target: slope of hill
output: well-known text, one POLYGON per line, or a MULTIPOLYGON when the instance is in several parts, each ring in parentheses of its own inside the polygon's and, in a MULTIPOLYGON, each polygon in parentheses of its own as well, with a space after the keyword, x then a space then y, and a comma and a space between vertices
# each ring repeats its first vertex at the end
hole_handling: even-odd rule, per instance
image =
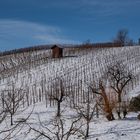
POLYGON ((5 74, 2 73, 0 76, 1 78, 1 90, 7 89, 11 85, 15 85, 24 89, 24 87, 28 88, 33 89, 35 84, 35 86, 37 91, 39 92, 40 91, 38 90, 43 88, 42 86, 44 85, 44 90, 48 91, 53 82, 58 78, 62 78, 65 82, 68 87, 71 85, 72 86, 76 86, 80 82, 84 83, 82 85, 86 86, 86 82, 87 83, 93 82, 93 76, 95 81, 99 79, 103 74, 109 64, 114 63, 117 61, 120 61, 125 64, 128 69, 133 72, 136 77, 135 87, 139 84, 140 64, 139 60, 140 56, 140 48, 138 47, 132 46, 134 47, 112 48, 108 49, 92 50, 88 49, 84 55, 76 54, 74 55, 77 57, 69 57, 58 59, 47 59, 42 61, 42 59, 38 61, 34 61, 27 64, 28 63, 23 63, 21 67, 22 71, 19 70, 19 65, 10 69, 10 72, 5 74), (5 75, 8 77, 4 78, 4 76, 5 75), (7 85, 5 86, 2 85, 7 85))
MULTIPOLYGON (((97 85, 99 80, 103 75, 109 65, 118 62, 123 63, 126 67, 128 71, 131 71, 135 77, 134 82, 129 84, 125 90, 126 93, 130 93, 135 95, 136 92, 139 91, 140 77, 140 47, 138 46, 131 47, 95 49, 90 48, 76 51, 70 54, 66 51, 63 58, 57 58, 53 59, 48 57, 51 52, 50 50, 30 52, 30 53, 11 54, 8 56, 0 57, 0 68, 1 72, 0 76, 1 110, 2 110, 4 105, 3 98, 7 98, 8 93, 15 93, 14 96, 19 97, 22 95, 22 99, 20 99, 20 105, 19 110, 17 115, 15 112, 15 119, 21 115, 21 119, 25 114, 24 109, 31 106, 36 105, 38 109, 33 113, 33 117, 36 122, 29 121, 29 123, 35 123, 39 124, 39 120, 35 114, 40 114, 49 117, 48 112, 49 109, 54 115, 56 102, 55 101, 51 102, 50 99, 50 95, 55 94, 60 91, 60 79, 63 83, 63 89, 65 93, 71 97, 70 104, 77 104, 85 101, 85 97, 87 94, 89 84, 97 85), (42 108, 44 113, 41 113, 41 108, 42 108), (20 113, 22 109, 23 113, 20 113), (45 106, 47 106, 47 111, 45 106)), ((136 114, 132 113, 126 120, 117 120, 112 123, 109 123, 104 120, 98 119, 97 124, 95 119, 91 124, 90 139, 95 139, 97 138, 105 140, 108 139, 132 139, 132 137, 135 139, 140 138, 139 131, 140 127, 137 127, 138 120, 136 120, 136 114), (131 120, 134 114, 135 119, 132 122, 131 120), (131 128, 125 129, 127 125, 131 128), (102 124, 103 129, 100 128, 102 124)), ((2 122, 1 129, 11 126, 4 124, 10 121, 8 116, 7 122, 2 122)), ((31 133, 26 139, 33 139, 34 133, 31 133)), ((130 100, 130 95, 124 100, 130 100)), ((20 135, 27 132, 20 131, 20 135)), ((93 99, 93 94, 89 96, 93 99)), ((16 139, 20 139, 20 137, 16 139)))

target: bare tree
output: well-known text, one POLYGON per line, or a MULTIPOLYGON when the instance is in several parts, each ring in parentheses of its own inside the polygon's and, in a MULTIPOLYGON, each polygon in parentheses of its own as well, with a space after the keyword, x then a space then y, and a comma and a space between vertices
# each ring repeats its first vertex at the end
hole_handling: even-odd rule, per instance
POLYGON ((81 118, 81 117, 77 116, 79 117, 71 118, 65 118, 61 116, 60 117, 56 117, 52 120, 50 122, 47 126, 42 123, 38 114, 39 122, 40 122, 39 124, 40 126, 38 130, 38 128, 31 125, 32 124, 26 123, 26 124, 29 128, 27 135, 28 133, 29 135, 31 130, 37 133, 39 135, 35 136, 35 138, 36 140, 41 138, 42 137, 47 138, 49 140, 68 140, 72 137, 70 136, 78 135, 78 133, 81 137, 83 136, 82 133, 81 128, 83 125, 84 124, 80 123, 79 122, 81 118), (69 123, 67 122, 68 120, 69 122, 69 123))
POLYGON ((111 65, 107 68, 107 79, 109 80, 110 86, 115 92, 117 94, 118 104, 119 102, 118 109, 118 117, 121 118, 120 115, 120 109, 122 100, 123 92, 124 94, 124 89, 127 87, 128 83, 133 82, 134 77, 132 73, 133 72, 131 72, 120 62, 116 62, 115 64, 111 65))
POLYGON ((50 94, 49 93, 50 100, 52 100, 56 102, 57 106, 57 115, 55 116, 60 117, 61 115, 61 104, 66 98, 67 97, 64 90, 64 84, 62 79, 58 78, 55 83, 54 87, 52 88, 54 88, 54 92, 50 94))
POLYGON ((8 127, 4 127, 3 130, 0 130, 0 135, 1 139, 5 140, 10 139, 11 139, 15 138, 18 134, 19 133, 20 133, 24 125, 26 125, 26 122, 30 117, 31 116, 34 109, 34 105, 30 113, 26 116, 26 114, 21 120, 20 118, 17 122, 16 120, 16 124, 11 125, 13 126, 8 127))
POLYGON ((90 123, 94 115, 94 114, 96 107, 96 103, 95 99, 91 98, 90 94, 91 96, 91 94, 89 90, 88 90, 85 98, 85 102, 81 103, 79 103, 76 107, 76 104, 74 108, 75 108, 79 116, 81 116, 86 122, 86 133, 83 135, 85 135, 85 139, 87 139, 89 136, 90 123))
POLYGON ((118 97, 118 102, 121 102, 122 101, 122 97, 123 91, 129 82, 133 82, 132 81, 134 78, 133 74, 131 74, 133 73, 129 71, 124 64, 121 63, 123 62, 116 62, 115 64, 111 65, 107 68, 107 77, 110 83, 111 88, 117 93, 118 97))
POLYGON ((117 33, 117 34, 114 40, 115 43, 119 43, 123 46, 129 45, 133 45, 133 40, 131 39, 129 39, 128 34, 128 30, 126 29, 120 29, 117 33))
POLYGON ((10 114, 11 125, 13 125, 13 115, 16 113, 20 106, 20 103, 23 98, 24 94, 22 94, 22 90, 20 87, 19 89, 15 87, 14 83, 12 86, 12 89, 7 90, 3 91, 4 93, 3 99, 2 99, 4 103, 4 112, 6 112, 10 114))
POLYGON ((110 98, 110 94, 108 90, 107 92, 107 88, 105 83, 103 83, 103 80, 99 80, 98 87, 92 86, 94 85, 89 85, 89 87, 92 91, 92 93, 97 95, 98 99, 97 97, 97 103, 105 113, 105 115, 107 119, 107 120, 111 121, 115 119, 113 114, 113 110, 115 107, 116 103, 114 99, 112 98, 110 98))

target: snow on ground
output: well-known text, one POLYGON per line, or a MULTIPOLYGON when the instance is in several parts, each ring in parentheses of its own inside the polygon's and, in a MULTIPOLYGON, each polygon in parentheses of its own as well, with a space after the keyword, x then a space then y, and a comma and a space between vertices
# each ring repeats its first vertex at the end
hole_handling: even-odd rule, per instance
POLYGON ((129 113, 126 119, 120 120, 115 120, 110 122, 103 120, 97 120, 91 124, 91 128, 90 139, 93 140, 97 138, 100 140, 139 140, 140 138, 140 121, 138 120, 137 119, 137 113, 129 113))
MULTIPOLYGON (((140 122, 137 118, 138 113, 129 112, 126 119, 118 120, 116 116, 116 120, 108 122, 103 115, 99 116, 99 118, 94 117, 91 123, 90 124, 90 134, 88 139, 91 140, 139 140, 140 138, 140 122)), ((15 115, 14 120, 20 119, 22 118, 26 118, 33 108, 33 110, 32 114, 27 121, 31 126, 39 130, 44 130, 41 125, 40 122, 41 121, 44 126, 49 126, 50 123, 53 118, 55 118, 56 107, 47 107, 47 109, 43 103, 39 103, 34 106, 30 106, 29 108, 25 110, 19 115, 15 115)), ((32 131, 28 132, 29 128, 25 125, 20 125, 15 132, 16 132, 16 135, 12 138, 11 139, 12 135, 9 136, 10 139, 11 140, 33 140, 38 135, 36 132, 32 131)), ((68 117, 73 116, 76 114, 69 108, 70 109, 67 108, 63 114, 63 116, 68 117)), ((9 127, 9 119, 3 122, 3 123, 0 127, 1 131, 6 123, 8 129, 9 127)), ((70 140, 82 140, 82 137, 73 136, 70 140)), ((70 124, 70 122, 66 122, 66 126, 65 124, 64 129, 66 131, 70 124)), ((41 137, 40 139, 42 140, 46 140, 46 138, 41 137)), ((0 139, 5 135, 0 134, 0 139)), ((15 133, 12 134, 14 135, 15 133)))

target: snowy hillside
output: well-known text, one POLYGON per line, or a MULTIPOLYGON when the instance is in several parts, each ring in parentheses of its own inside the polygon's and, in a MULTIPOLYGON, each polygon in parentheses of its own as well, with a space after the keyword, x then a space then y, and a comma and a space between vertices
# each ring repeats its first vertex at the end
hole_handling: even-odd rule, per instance
MULTIPOLYGON (((20 70, 20 66, 18 65, 15 67, 7 69, 9 70, 8 74, 6 69, 0 76, 0 84, 1 87, 0 90, 3 90, 11 87, 13 84, 19 87, 22 87, 23 90, 29 89, 31 94, 32 94, 32 90, 37 90, 37 94, 39 94, 39 90, 44 90, 48 91, 51 87, 53 82, 58 78, 62 78, 65 82, 67 86, 66 87, 72 86, 76 86, 80 81, 85 88, 86 84, 92 82, 93 77, 97 80, 102 76, 106 68, 109 64, 114 63, 117 61, 120 61, 126 65, 129 70, 133 72, 136 77, 135 86, 139 85, 140 67, 140 61, 139 63, 140 55, 140 47, 134 47, 136 46, 131 47, 115 48, 94 50, 87 49, 85 54, 81 55, 81 51, 78 52, 80 53, 75 54, 74 53, 75 57, 66 57, 59 59, 49 59, 51 58, 41 60, 39 56, 39 61, 36 62, 36 60, 27 64, 28 63, 23 63, 20 70)), ((131 85, 127 91, 132 90, 131 85)), ((10 57, 14 62, 14 58, 12 59, 10 55, 10 57)), ((45 57, 43 54, 43 58, 45 57)), ((10 63, 8 59, 8 62, 10 63)))
MULTIPOLYGON (((37 139, 47 139, 41 135, 40 132, 46 133, 51 137, 54 135, 53 139, 55 140, 55 134, 52 133, 53 129, 55 130, 57 126, 49 126, 53 118, 55 118, 57 108, 55 100, 51 100, 52 95, 60 94, 63 86, 63 91, 69 98, 64 100, 62 107, 63 113, 64 118, 70 116, 75 116, 76 112, 72 107, 76 105, 81 104, 86 102, 86 98, 89 88, 88 86, 92 84, 96 86, 99 82, 99 79, 103 77, 105 72, 110 64, 114 64, 117 62, 119 62, 126 66, 127 70, 132 73, 135 77, 133 83, 129 83, 124 92, 129 94, 123 97, 128 101, 134 96, 140 94, 140 46, 134 46, 130 47, 93 49, 90 48, 81 50, 74 51, 64 50, 64 58, 50 58, 51 52, 50 50, 38 51, 27 53, 19 54, 15 54, 8 56, 0 56, 0 83, 1 105, 0 109, 3 110, 7 104, 4 100, 10 93, 14 94, 14 98, 17 98, 17 109, 13 115, 14 125, 10 127, 10 117, 9 110, 4 111, 6 114, 6 119, 1 122, 0 131, 0 139, 4 138, 8 139, 27 140, 35 139, 40 133, 41 136, 37 139), (26 123, 20 123, 17 128, 16 124, 19 118, 29 118, 26 123), (48 126, 51 129, 51 133, 48 128, 48 126), (15 128, 14 131, 11 128, 15 128), (35 130, 41 130, 38 132, 35 130), (6 132, 3 132, 4 129, 6 132), (10 129, 10 131, 6 131, 10 129)), ((137 119, 137 113, 128 113, 127 118, 120 120, 116 120, 109 122, 105 119, 103 112, 99 111, 101 115, 96 119, 96 112, 90 124, 89 140, 126 140, 124 139, 130 140, 140 140, 140 126, 136 124, 140 123, 137 119)), ((82 133, 70 136, 71 140, 83 139, 82 133)), ((71 120, 66 119, 65 126, 66 130, 71 126, 71 120)), ((78 125, 80 130, 84 131, 84 121, 81 121, 78 125)), ((95 98, 94 95, 90 94, 91 99, 95 98)), ((1 118, 3 117, 2 115, 3 111, 1 112, 1 118)), ((92 100, 96 102, 96 99, 92 100)), ((16 100, 14 103, 16 104, 16 100)), ((62 139, 66 140, 66 138, 62 139)), ((14 104, 11 105, 9 108, 14 104)))

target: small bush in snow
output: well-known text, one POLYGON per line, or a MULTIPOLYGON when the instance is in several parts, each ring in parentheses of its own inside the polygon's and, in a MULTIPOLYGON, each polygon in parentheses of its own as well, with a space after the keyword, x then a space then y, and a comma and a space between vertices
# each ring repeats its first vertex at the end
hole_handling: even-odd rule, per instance
POLYGON ((133 97, 130 102, 129 109, 131 111, 140 111, 140 95, 136 96, 138 97, 133 97))

